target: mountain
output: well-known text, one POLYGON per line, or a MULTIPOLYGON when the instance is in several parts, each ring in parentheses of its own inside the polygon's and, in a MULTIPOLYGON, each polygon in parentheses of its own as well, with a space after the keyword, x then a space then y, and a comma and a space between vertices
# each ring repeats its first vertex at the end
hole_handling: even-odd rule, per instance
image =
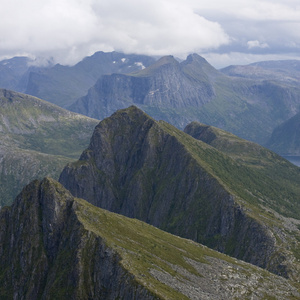
POLYGON ((36 71, 39 67, 35 66, 35 61, 27 57, 13 57, 13 58, 0 61, 0 88, 4 88, 21 92, 24 92, 26 88, 28 77, 28 73, 31 71, 36 71))
POLYGON ((100 76, 104 74, 119 73, 128 73, 142 69, 155 62, 155 59, 149 56, 130 54, 125 54, 117 52, 97 52, 91 56, 85 58, 73 66, 65 66, 58 64, 54 65, 51 61, 42 64, 35 60, 25 57, 16 57, 0 61, 0 88, 13 90, 35 96, 55 104, 62 107, 69 106, 80 97, 85 95, 90 87, 92 87, 100 76))
POLYGON ((112 114, 115 110, 133 105, 137 106, 156 119, 162 119, 181 129, 194 120, 229 131, 241 137, 264 145, 271 135, 274 128, 299 112, 300 92, 299 84, 290 84, 277 80, 261 80, 229 76, 215 69, 204 59, 196 54, 188 55, 186 60, 180 63, 170 56, 163 57, 155 63, 141 71, 128 74, 119 74, 103 75, 84 97, 82 97, 69 107, 71 111, 82 113, 93 118, 102 119, 112 114))
POLYGON ((263 80, 274 80, 283 82, 290 85, 299 85, 300 75, 300 60, 278 60, 276 61, 266 61, 258 62, 247 65, 233 65, 219 70, 226 75, 247 78, 263 80))
POLYGON ((58 64, 50 68, 38 69, 35 73, 34 71, 30 72, 28 82, 25 93, 38 97, 65 108, 73 103, 80 97, 85 95, 90 87, 94 85, 99 77, 104 74, 119 73, 127 73, 143 69, 156 61, 151 57, 143 55, 127 54, 115 52, 96 52, 93 56, 87 57, 75 65, 73 66, 65 66, 58 64))
POLYGON ((278 153, 282 155, 300 155, 300 112, 293 117, 275 128, 270 139, 266 145, 269 148, 278 153))
MULTIPOLYGON (((298 280, 300 272, 299 256, 300 170, 274 153, 260 146, 242 140, 228 133, 229 138, 224 137, 223 143, 228 143, 227 150, 196 139, 163 121, 156 121, 134 106, 121 110, 100 122, 93 134, 89 147, 82 154, 79 160, 66 166, 61 175, 59 180, 74 196, 82 198, 94 205, 130 217, 139 219, 169 232, 204 244, 217 250, 262 267, 277 274, 298 280), (231 145, 238 150, 236 156, 230 149, 231 145)), ((222 130, 219 135, 224 135, 222 130)))
POLYGON ((0 136, 1 140, 0 145, 0 206, 9 204, 20 191, 23 186, 35 178, 42 178, 47 175, 57 178, 65 164, 79 157, 80 153, 86 148, 89 142, 92 132, 98 121, 81 115, 75 114, 60 108, 47 102, 31 96, 3 89, 0 89, 0 136))
POLYGON ((117 299, 224 299, 243 298, 274 299, 300 298, 300 289, 296 284, 252 265, 234 259, 194 242, 174 236, 135 219, 130 219, 96 207, 81 199, 75 198, 57 182, 50 178, 46 178, 41 181, 34 181, 25 187, 15 200, 12 206, 0 210, 0 299, 117 299))

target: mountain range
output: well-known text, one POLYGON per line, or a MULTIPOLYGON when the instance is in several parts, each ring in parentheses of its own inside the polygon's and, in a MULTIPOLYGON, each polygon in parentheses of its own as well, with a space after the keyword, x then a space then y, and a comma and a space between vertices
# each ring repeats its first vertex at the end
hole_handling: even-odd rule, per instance
MULTIPOLYGON (((300 74, 299 61, 294 60, 286 61, 272 61, 260 62, 244 66, 230 66, 219 71, 215 69, 203 58, 196 54, 189 55, 186 60, 179 62, 171 56, 163 57, 159 60, 148 56, 131 55, 115 52, 108 53, 98 52, 73 66, 54 65, 49 63, 47 67, 39 67, 37 62, 21 57, 0 62, 1 75, 0 80, 0 87, 12 89, 30 94, 76 112, 98 119, 102 119, 109 116, 118 109, 127 107, 133 104, 139 107, 156 119, 162 119, 182 130, 189 122, 196 121, 227 130, 241 137, 258 143, 266 147, 275 143, 270 140, 274 129, 300 112, 299 101, 300 94, 299 83, 300 74)), ((293 150, 295 155, 299 152, 299 148, 284 149, 284 143, 281 147, 271 148, 281 154, 289 153, 293 150)))
POLYGON ((23 187, 35 178, 42 178, 46 176, 51 176, 58 179, 59 174, 66 163, 78 158, 81 152, 87 147, 92 132, 98 121, 84 116, 72 113, 47 102, 31 96, 3 89, 0 89, 0 135, 1 139, 0 146, 0 206, 11 204, 13 200, 23 187))
POLYGON ((280 80, 244 78, 233 76, 229 76, 215 69, 204 59, 196 54, 192 54, 184 61, 180 63, 171 56, 163 57, 155 63, 141 71, 128 74, 119 74, 103 75, 89 91, 87 95, 81 98, 68 108, 73 111, 79 112, 97 119, 102 119, 113 113, 116 109, 123 108, 133 104, 139 107, 156 119, 162 119, 182 130, 189 122, 197 121, 229 131, 243 138, 265 145, 271 136, 273 129, 299 112, 300 92, 299 85, 285 83, 280 80))
POLYGON ((13 90, 35 96, 55 104, 61 107, 67 107, 80 97, 85 95, 90 87, 94 85, 99 77, 104 74, 117 73, 128 73, 142 69, 153 63, 155 59, 149 56, 130 54, 125 54, 117 52, 97 52, 91 56, 85 58, 81 61, 73 66, 65 66, 48 62, 45 67, 34 60, 24 57, 17 57, 0 62, 0 87, 13 90))
MULTIPOLYGON (((82 153, 79 160, 67 164, 59 177, 60 184, 51 178, 35 180, 24 187, 11 206, 0 208, 0 299, 22 298, 27 299, 117 299, 192 299, 257 298, 296 299, 300 297, 299 279, 300 269, 300 200, 300 169, 262 146, 245 140, 223 130, 196 122, 189 123, 183 131, 163 121, 156 121, 134 105, 115 113, 102 121, 95 127, 89 146, 82 153)), ((28 103, 43 110, 35 115, 49 122, 55 116, 60 115, 63 123, 66 111, 50 104, 45 104, 50 112, 47 119, 43 101, 25 95, 3 90, 3 99, 27 104, 25 111, 34 110, 28 103)), ((28 134, 20 124, 29 130, 29 124, 24 124, 25 119, 35 124, 32 111, 29 119, 20 117, 18 127, 7 120, 5 124, 10 131, 23 129, 21 136, 28 134)), ((89 119, 69 113, 69 121, 73 127, 77 124, 74 120, 82 118, 81 126, 89 119)), ((22 147, 22 139, 14 141, 22 147)), ((92 124, 97 120, 90 119, 92 124)), ((72 132, 80 133, 80 129, 72 132)))
POLYGON ((119 111, 103 121, 96 127, 89 146, 83 153, 78 161, 67 165, 58 180, 76 197, 82 198, 94 205, 132 218, 136 218, 174 234, 199 242, 219 251, 262 267, 281 276, 299 280, 300 269, 299 258, 299 244, 300 172, 298 168, 274 153, 256 144, 241 139, 221 130, 194 123, 188 126, 185 133, 163 121, 157 122, 135 106, 119 111))
POLYGON ((50 178, 46 178, 41 181, 34 181, 24 188, 11 207, 0 210, 0 295, 1 299, 127 299, 235 299, 296 299, 300 297, 300 290, 296 283, 270 273, 262 269, 235 259, 188 240, 177 237, 137 220, 124 217, 96 207, 81 199, 75 198, 57 182, 50 178))

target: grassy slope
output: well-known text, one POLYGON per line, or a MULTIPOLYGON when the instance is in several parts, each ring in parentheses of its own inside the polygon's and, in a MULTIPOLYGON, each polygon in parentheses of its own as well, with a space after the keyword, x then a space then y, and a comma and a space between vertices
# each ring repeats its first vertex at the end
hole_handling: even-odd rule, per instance
MULTIPOLYGON (((180 293, 179 290, 174 289, 174 283, 187 282, 190 290, 193 285, 190 275, 197 278, 198 285, 202 286, 204 291, 207 287, 204 285, 210 285, 214 290, 216 286, 222 290, 222 282, 224 282, 224 293, 228 293, 225 288, 226 282, 230 284, 230 278, 239 278, 232 287, 231 293, 238 298, 243 287, 246 291, 244 295, 245 299, 255 294, 260 292, 263 285, 268 286, 269 291, 264 293, 265 300, 274 295, 274 289, 277 289, 275 281, 277 277, 261 269, 237 260, 186 239, 180 238, 160 230, 152 226, 135 219, 130 219, 120 215, 112 213, 94 206, 81 199, 75 199, 80 204, 77 208, 77 214, 80 220, 84 225, 86 229, 95 233, 103 238, 108 246, 113 248, 119 253, 122 258, 121 264, 133 274, 137 280, 163 299, 188 299, 188 297, 180 293), (170 275, 173 280, 173 287, 153 277, 153 270, 170 275), (223 265, 219 262, 225 263, 226 267, 224 268, 213 265, 211 271, 215 266, 217 269, 216 274, 212 274, 206 273, 205 264, 210 268, 211 263, 223 265), (258 279, 253 287, 255 289, 251 291, 250 282, 256 275, 258 279), (197 265, 203 266, 202 272, 196 266, 197 265), (181 270, 186 270, 183 274, 181 270)), ((292 295, 290 299, 294 299, 292 295)))
POLYGON ((1 107, 0 112, 0 155, 1 159, 0 168, 0 174, 1 178, 0 187, 0 206, 10 204, 14 198, 21 189, 23 185, 28 183, 35 178, 42 178, 47 175, 57 178, 65 164, 78 157, 83 150, 87 147, 92 132, 98 121, 80 115, 74 114, 34 97, 5 90, 0 90, 0 103, 1 107))

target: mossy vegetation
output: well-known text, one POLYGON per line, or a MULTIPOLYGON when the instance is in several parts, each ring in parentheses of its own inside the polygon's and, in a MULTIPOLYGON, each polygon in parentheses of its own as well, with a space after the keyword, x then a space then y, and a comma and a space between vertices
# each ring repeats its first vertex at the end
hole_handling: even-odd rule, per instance
MULTIPOLYGON (((236 273, 243 272, 244 276, 249 277, 254 273, 261 278, 261 284, 264 284, 270 280, 272 275, 264 270, 258 268, 241 262, 196 243, 189 240, 177 237, 138 220, 129 218, 103 210, 92 205, 81 199, 75 199, 79 204, 76 210, 79 219, 87 230, 91 231, 103 238, 107 246, 111 247, 117 251, 122 259, 121 262, 122 266, 135 276, 136 280, 163 299, 190 299, 178 291, 174 287, 161 282, 153 276, 151 271, 155 269, 161 272, 169 274, 174 278, 184 281, 189 279, 182 273, 177 271, 183 269, 194 276, 201 278, 209 275, 198 271, 189 261, 190 260, 204 264, 211 264, 208 258, 220 259, 236 266, 241 269, 236 273)), ((251 297, 252 293, 249 289, 249 300, 251 297)), ((268 292, 264 295, 268 297, 268 292)))

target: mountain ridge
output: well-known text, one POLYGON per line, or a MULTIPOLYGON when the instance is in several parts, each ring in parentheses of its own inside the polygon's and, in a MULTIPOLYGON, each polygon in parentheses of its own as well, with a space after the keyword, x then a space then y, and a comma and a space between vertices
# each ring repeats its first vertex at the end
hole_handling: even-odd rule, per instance
POLYGON ((57 182, 49 178, 34 181, 25 187, 15 200, 12 206, 0 210, 0 295, 3 300, 15 297, 26 299, 98 299, 187 299, 218 299, 239 297, 278 297, 283 299, 287 297, 299 297, 300 289, 296 284, 256 267, 234 259, 188 240, 173 236, 154 227, 137 220, 124 217, 93 206, 82 199, 75 198, 57 182))
POLYGON ((299 250, 297 222, 299 208, 298 201, 299 184, 295 178, 291 190, 282 191, 289 172, 299 178, 299 169, 277 156, 285 173, 274 176, 271 173, 278 170, 267 167, 273 160, 268 161, 263 173, 255 164, 251 168, 249 162, 243 164, 210 145, 194 138, 163 121, 156 121, 134 106, 120 110, 99 123, 95 130, 89 147, 83 153, 78 161, 65 167, 59 180, 74 196, 82 198, 95 205, 130 217, 134 217, 177 235, 195 240, 218 250, 263 267, 275 273, 297 279, 298 267, 296 256, 299 250), (292 252, 284 240, 278 232, 280 232, 295 244, 292 252), (294 218, 294 225, 285 228, 285 218, 294 218), (290 197, 291 203, 285 197, 290 197), (279 226, 278 215, 281 219, 279 226))

